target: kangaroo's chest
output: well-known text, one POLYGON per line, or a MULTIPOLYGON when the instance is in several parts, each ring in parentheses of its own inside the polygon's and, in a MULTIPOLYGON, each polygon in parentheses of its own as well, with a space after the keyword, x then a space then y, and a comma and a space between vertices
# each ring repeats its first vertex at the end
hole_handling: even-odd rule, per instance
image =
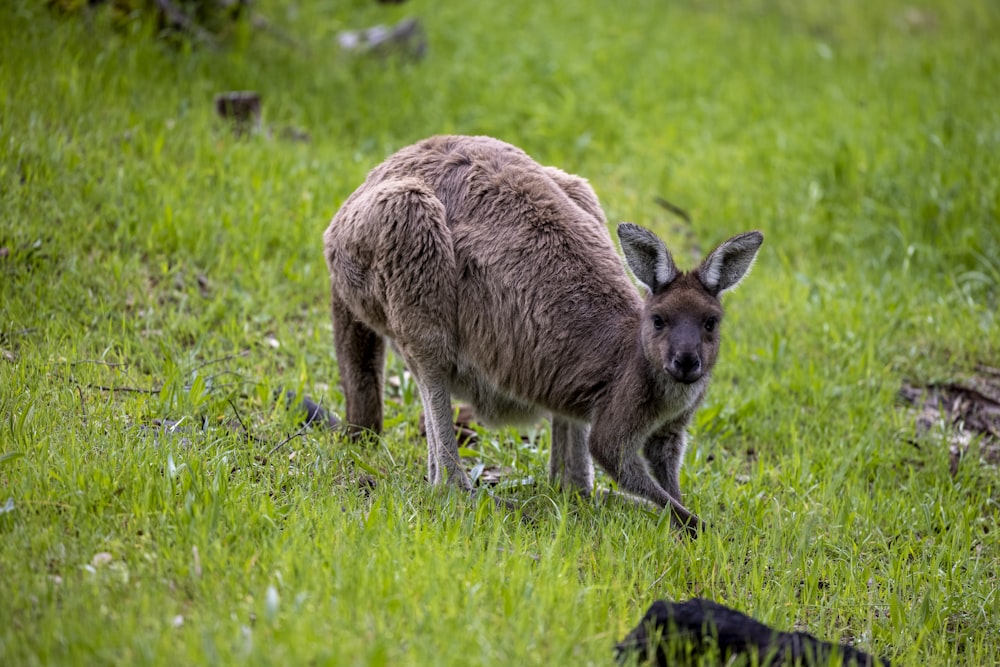
POLYGON ((657 407, 651 428, 652 432, 667 429, 685 428, 691 417, 703 399, 707 388, 708 378, 704 377, 694 383, 688 384, 669 382, 661 391, 656 403, 657 407))

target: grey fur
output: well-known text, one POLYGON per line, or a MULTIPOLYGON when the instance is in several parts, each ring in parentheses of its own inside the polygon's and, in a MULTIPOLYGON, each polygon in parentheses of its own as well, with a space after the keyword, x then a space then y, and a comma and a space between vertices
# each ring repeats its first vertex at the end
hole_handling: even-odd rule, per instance
POLYGON ((450 400, 453 395, 469 401, 484 422, 528 422, 547 415, 552 421, 551 480, 591 493, 594 458, 624 490, 671 510, 674 524, 695 532, 701 521, 682 505, 678 478, 688 424, 703 396, 718 348, 718 330, 704 331, 705 318, 721 318, 718 292, 733 285, 745 273, 763 238, 757 231, 723 244, 708 257, 713 262, 690 273, 679 273, 662 242, 643 228, 623 224, 618 228, 631 269, 652 292, 644 301, 630 282, 609 235, 597 197, 584 179, 536 163, 518 148, 488 137, 436 136, 403 149, 375 168, 335 215, 323 238, 331 281, 335 345, 346 401, 346 421, 361 430, 381 431, 384 340, 390 339, 415 377, 426 414, 429 482, 440 483, 446 470, 449 481, 466 490, 472 485, 458 458, 450 400), (714 279, 711 290, 698 277, 699 270, 714 279), (666 322, 660 330, 653 326, 654 315, 666 322))

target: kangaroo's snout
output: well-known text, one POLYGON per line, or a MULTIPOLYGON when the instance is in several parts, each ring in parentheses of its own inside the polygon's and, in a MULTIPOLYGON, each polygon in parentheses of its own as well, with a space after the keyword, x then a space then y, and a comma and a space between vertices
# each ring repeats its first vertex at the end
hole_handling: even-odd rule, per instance
POLYGON ((692 383, 700 379, 703 375, 703 367, 701 359, 697 353, 691 352, 684 352, 673 355, 670 359, 666 370, 678 381, 687 384, 692 383))

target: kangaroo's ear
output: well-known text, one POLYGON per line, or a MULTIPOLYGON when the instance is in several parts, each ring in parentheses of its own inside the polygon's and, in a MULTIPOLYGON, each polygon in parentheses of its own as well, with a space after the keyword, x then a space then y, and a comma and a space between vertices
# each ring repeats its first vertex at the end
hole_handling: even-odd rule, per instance
POLYGON ((653 293, 670 283, 678 275, 678 271, 670 254, 663 242, 651 232, 639 226, 629 223, 620 223, 617 230, 627 264, 637 280, 642 283, 653 293))
POLYGON ((698 277, 707 290, 716 295, 735 287, 749 271, 763 242, 763 235, 758 231, 752 231, 735 236, 724 242, 708 255, 697 270, 698 277))

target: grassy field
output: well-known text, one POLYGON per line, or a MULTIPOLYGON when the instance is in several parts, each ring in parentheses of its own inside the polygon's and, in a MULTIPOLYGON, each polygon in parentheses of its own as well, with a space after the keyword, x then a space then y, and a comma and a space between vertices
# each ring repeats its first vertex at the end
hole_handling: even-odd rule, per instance
POLYGON ((799 628, 913 665, 1000 664, 1000 472, 970 454, 951 475, 945 423, 917 435, 899 386, 966 379, 980 365, 1000 367, 1000 8, 989 0, 950 2, 697 1, 405 3, 258 2, 273 30, 242 28, 221 48, 173 48, 153 38, 148 24, 127 20, 117 29, 105 6, 64 17, 33 0, 0 2, 0 664, 611 665, 613 647, 656 598, 712 597, 783 629, 799 628), (696 422, 682 478, 688 505, 712 525, 694 542, 672 532, 664 518, 619 501, 588 503, 546 483, 547 432, 482 432, 467 467, 504 473, 496 494, 522 502, 520 513, 426 485, 415 389, 392 358, 386 434, 378 444, 353 445, 323 431, 296 434, 296 417, 270 398, 277 387, 293 387, 339 413, 343 408, 331 338, 321 234, 332 214, 371 168, 398 147, 441 132, 495 135, 592 182, 611 221, 632 220, 661 233, 683 267, 731 234, 757 227, 767 236, 760 259, 741 289, 729 296, 722 355, 710 394, 696 422), (409 16, 422 18, 430 46, 423 61, 348 57, 337 48, 337 32, 409 16), (267 131, 239 140, 213 116, 212 95, 235 88, 261 92, 267 131), (653 202, 659 195, 689 211, 690 227, 653 202))

